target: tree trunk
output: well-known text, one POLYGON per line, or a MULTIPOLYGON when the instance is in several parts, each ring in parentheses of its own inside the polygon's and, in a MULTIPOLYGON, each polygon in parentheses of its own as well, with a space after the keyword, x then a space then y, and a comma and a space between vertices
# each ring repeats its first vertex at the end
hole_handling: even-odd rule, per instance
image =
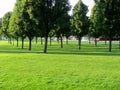
POLYGON ((9 41, 10 39, 10 44, 12 44, 12 40, 10 36, 9 41))
POLYGON ((8 38, 8 42, 10 45, 10 38, 8 38))
POLYGON ((43 45, 43 41, 41 36, 41 45, 43 45))
POLYGON ((13 39, 13 47, 14 45, 14 37, 13 39))
POLYGON ((8 43, 11 43, 9 41, 9 37, 8 39, 8 43))
POLYGON ((120 48, 120 39, 119 41, 119 50, 120 48))
POLYGON ((68 46, 68 37, 66 37, 66 43, 68 46))
POLYGON ((44 49, 44 53, 47 53, 47 49, 48 39, 48 35, 46 35, 45 38, 44 49))
POLYGON ((30 36, 29 41, 29 51, 31 51, 32 45, 32 40, 30 36))
POLYGON ((24 37, 22 37, 22 49, 24 49, 24 37))
POLYGON ((90 35, 89 37, 89 44, 91 44, 90 35))
POLYGON ((36 35, 36 45, 38 42, 38 37, 36 35))
POLYGON ((120 48, 120 39, 118 39, 119 41, 118 40, 119 44, 119 50, 120 48))
POLYGON ((57 37, 57 41, 59 45, 59 37, 57 37))
POLYGON ((109 43, 109 52, 113 51, 112 50, 112 40, 110 38, 109 43))
POLYGON ((109 52, 113 51, 112 50, 112 33, 110 29, 110 33, 109 42, 109 52))
POLYGON ((97 38, 95 36, 95 45, 97 48, 97 38))
POLYGON ((107 40, 105 40, 105 45, 107 45, 107 40))
POLYGON ((107 37, 105 35, 105 45, 107 45, 107 37))
POLYGON ((81 48, 81 36, 80 38, 79 36, 78 41, 79 51, 81 48))
POLYGON ((120 36, 118 36, 119 48, 120 50, 120 36))
POLYGON ((18 46, 18 40, 19 42, 18 38, 18 36, 16 40, 17 40, 17 48, 18 46))
POLYGON ((63 48, 63 39, 61 35, 61 48, 63 48))
POLYGON ((50 35, 50 47, 52 44, 52 38, 51 40, 52 37, 50 35))

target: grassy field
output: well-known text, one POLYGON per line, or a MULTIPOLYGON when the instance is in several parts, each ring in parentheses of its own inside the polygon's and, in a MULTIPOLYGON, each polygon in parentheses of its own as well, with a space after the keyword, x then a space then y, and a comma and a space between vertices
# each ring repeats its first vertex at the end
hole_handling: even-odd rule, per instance
POLYGON ((65 44, 63 49, 60 48, 60 44, 58 44, 54 42, 52 46, 48 46, 48 53, 43 55, 42 51, 43 45, 39 45, 41 44, 39 43, 36 45, 34 41, 32 51, 28 51, 28 44, 26 41, 25 45, 25 49, 21 50, 21 46, 18 47, 10 45, 7 41, 0 41, 0 90, 120 90, 120 51, 118 48, 118 43, 114 42, 113 48, 113 52, 108 52, 108 46, 103 43, 99 42, 97 47, 95 47, 93 43, 89 45, 88 42, 83 42, 82 45, 82 49, 78 51, 77 42, 69 42, 69 46, 65 44))

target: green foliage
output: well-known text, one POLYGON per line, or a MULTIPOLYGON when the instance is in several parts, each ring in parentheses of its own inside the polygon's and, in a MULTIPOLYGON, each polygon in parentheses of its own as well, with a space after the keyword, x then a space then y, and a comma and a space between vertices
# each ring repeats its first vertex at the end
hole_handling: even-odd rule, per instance
POLYGON ((119 36, 120 22, 119 23, 120 19, 120 9, 119 4, 120 6, 120 1, 118 0, 95 0, 96 5, 94 6, 91 18, 91 20, 93 28, 92 28, 95 33, 96 31, 96 34, 100 34, 102 36, 109 37, 110 44, 109 47, 109 51, 111 51, 112 45, 112 41, 113 37, 117 35, 119 36))
POLYGON ((16 3, 16 5, 15 5, 13 13, 11 18, 10 27, 11 32, 10 33, 16 37, 26 38, 25 37, 27 36, 28 37, 30 42, 30 46, 29 50, 31 50, 31 42, 34 37, 34 35, 35 37, 37 33, 36 26, 35 27, 36 23, 31 19, 30 18, 30 17, 27 11, 29 6, 28 2, 27 1, 17 0, 16 3))
POLYGON ((23 2, 20 0, 16 0, 16 2, 12 15, 10 19, 10 23, 9 28, 10 32, 9 32, 12 36, 17 37, 26 37, 24 27, 24 21, 22 16, 23 8, 24 10, 23 6, 23 2))
POLYGON ((120 24, 119 20, 120 22, 120 9, 119 4, 120 6, 120 1, 118 0, 114 1, 116 0, 109 0, 111 1, 106 0, 105 3, 106 7, 105 5, 105 25, 107 26, 108 30, 108 34, 110 37, 111 32, 113 37, 116 33, 116 29, 117 31, 120 27, 119 24, 120 24))
MULTIPOLYGON (((114 18, 113 20, 114 15, 113 15, 115 7, 114 9, 111 2, 110 4, 111 0, 110 2, 107 0, 108 1, 104 1, 104 15, 105 21, 104 25, 107 29, 107 34, 109 38, 112 38, 111 35, 114 36, 116 34, 113 34, 115 30, 112 29, 114 29, 113 26, 114 23, 113 22, 114 18), (112 12, 111 13, 111 11, 112 11, 112 12)), ((112 1, 113 1, 114 0, 112 0, 112 1)), ((114 4, 115 4, 115 3, 114 2, 114 4)))
POLYGON ((88 7, 80 0, 75 6, 73 10, 73 17, 72 24, 73 22, 74 31, 72 31, 76 33, 74 34, 78 37, 81 37, 87 34, 89 25, 89 21, 87 16, 86 16, 88 11, 88 7))
POLYGON ((2 21, 2 32, 1 30, 2 35, 4 35, 6 37, 10 37, 9 30, 9 25, 11 14, 11 12, 8 12, 3 16, 2 21))
POLYGON ((35 21, 39 28, 40 25, 40 29, 39 29, 42 34, 45 38, 45 42, 44 53, 48 52, 47 51, 47 45, 48 35, 49 35, 51 31, 56 29, 56 27, 61 27, 57 24, 57 20, 59 19, 63 19, 63 16, 70 10, 70 6, 68 0, 45 0, 47 1, 43 0, 31 0, 27 1, 29 6, 28 10, 27 10, 29 14, 31 19, 35 21))
POLYGON ((1 31, 2 23, 2 18, 0 18, 0 33, 1 35, 1 31))
POLYGON ((0 27, 2 27, 2 18, 0 18, 0 27))
POLYGON ((67 35, 66 36, 68 35, 69 36, 71 31, 70 27, 71 25, 70 21, 71 17, 67 14, 69 13, 67 11, 66 13, 61 16, 61 17, 57 19, 57 26, 58 24, 56 31, 56 35, 60 37, 63 36, 67 35))
POLYGON ((80 0, 78 2, 73 9, 73 17, 72 21, 73 31, 72 31, 74 35, 78 38, 79 42, 78 44, 79 46, 79 50, 81 47, 81 40, 82 36, 86 35, 87 33, 88 35, 89 28, 88 30, 89 26, 89 20, 87 16, 86 16, 88 11, 88 7, 80 0))
POLYGON ((100 4, 96 4, 92 9, 92 15, 90 17, 91 23, 90 27, 91 35, 92 36, 96 38, 97 38, 104 34, 102 31, 105 29, 103 28, 104 26, 104 19, 103 14, 102 14, 104 9, 102 7, 101 9, 99 5, 102 5, 100 4))
POLYGON ((26 36, 30 39, 34 39, 33 38, 36 34, 37 33, 36 30, 37 32, 36 28, 36 24, 30 17, 28 12, 27 11, 29 7, 29 6, 28 2, 22 2, 24 3, 23 7, 22 16, 24 28, 26 36))
MULTIPOLYGON (((93 47, 94 45, 93 44, 89 45, 88 43, 84 42, 83 44, 83 48, 80 53, 80 51, 76 49, 77 42, 70 42, 70 44, 66 46, 62 49, 60 49, 58 45, 54 41, 53 47, 49 47, 48 50, 51 51, 47 54, 44 54, 40 53, 39 44, 37 46, 34 42, 34 47, 32 51, 30 53, 27 49, 21 50, 18 48, 8 45, 7 41, 0 41, 0 89, 3 90, 10 90, 10 89, 14 90, 15 89, 20 90, 18 89, 27 90, 80 90, 90 90, 88 89, 97 90, 119 90, 120 82, 119 84, 120 76, 120 61, 119 63, 120 58, 120 54, 119 50, 115 49, 116 47, 117 49, 117 43, 114 43, 115 47, 114 46, 114 52, 109 53, 108 51, 107 53, 107 46, 103 43, 101 42, 98 47, 93 47)), ((26 47, 27 45, 28 41, 27 43, 26 41, 26 47)), ((42 45, 41 48, 43 47, 42 45)))

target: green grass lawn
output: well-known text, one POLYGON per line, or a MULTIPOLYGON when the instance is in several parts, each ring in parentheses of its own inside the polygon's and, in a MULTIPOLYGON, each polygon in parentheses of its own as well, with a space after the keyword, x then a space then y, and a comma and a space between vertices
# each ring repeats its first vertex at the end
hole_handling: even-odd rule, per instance
POLYGON ((18 47, 10 45, 7 41, 0 41, 0 90, 120 90, 120 51, 118 48, 118 43, 114 43, 113 48, 113 52, 108 52, 108 45, 104 45, 104 43, 98 43, 98 47, 94 47, 93 43, 89 45, 88 42, 83 42, 82 45, 82 49, 78 51, 77 42, 69 42, 69 45, 64 44, 64 48, 60 49, 60 44, 57 44, 55 41, 52 46, 48 46, 48 52, 49 53, 45 54, 42 53, 43 49, 42 50, 43 46, 42 44, 41 46, 39 42, 36 46, 35 42, 33 42, 33 46, 32 51, 28 51, 28 44, 26 41, 25 45, 25 49, 21 50, 21 46, 18 47))

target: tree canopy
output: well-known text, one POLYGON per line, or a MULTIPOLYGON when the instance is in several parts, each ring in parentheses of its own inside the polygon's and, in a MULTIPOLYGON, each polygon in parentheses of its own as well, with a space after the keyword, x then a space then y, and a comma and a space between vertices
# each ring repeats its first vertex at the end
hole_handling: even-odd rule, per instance
POLYGON ((57 20, 59 19, 63 19, 63 16, 68 13, 68 12, 70 9, 69 1, 67 0, 45 0, 47 1, 43 0, 30 0, 26 2, 30 3, 29 4, 29 7, 28 12, 30 16, 30 18, 36 22, 36 24, 40 25, 41 27, 40 31, 44 33, 45 41, 44 49, 44 53, 48 52, 47 51, 47 48, 48 36, 51 30, 56 29, 56 27, 61 27, 57 24, 57 20))
POLYGON ((9 25, 11 14, 11 12, 8 12, 3 16, 2 21, 2 27, 1 31, 2 35, 4 35, 6 37, 10 37, 9 30, 9 25))
POLYGON ((88 7, 81 1, 83 0, 79 0, 79 1, 75 6, 73 9, 73 18, 72 22, 74 30, 75 31, 73 31, 78 38, 79 42, 79 50, 81 45, 80 44, 82 36, 86 35, 88 33, 89 21, 88 16, 87 18, 88 7))
POLYGON ((95 43, 97 47, 97 38, 102 37, 103 38, 109 39, 110 44, 109 45, 109 51, 111 51, 112 47, 112 40, 115 38, 120 39, 120 24, 120 9, 119 4, 120 6, 120 1, 118 0, 94 0, 96 5, 92 8, 92 12, 90 17, 87 16, 88 10, 88 6, 83 3, 82 0, 79 0, 77 4, 74 6, 73 11, 73 15, 71 16, 68 14, 71 8, 71 6, 69 2, 69 0, 16 0, 16 4, 15 4, 13 12, 9 12, 4 15, 0 21, 1 32, 4 36, 9 38, 11 37, 16 39, 21 38, 22 40, 22 47, 23 49, 24 39, 27 37, 29 40, 29 50, 31 50, 32 45, 32 41, 34 37, 39 37, 44 38, 45 41, 44 46, 43 53, 47 53, 48 38, 50 37, 50 44, 51 42, 51 37, 53 36, 59 38, 61 38, 61 47, 63 47, 62 43, 62 39, 64 35, 67 39, 71 35, 76 36, 78 40, 79 50, 81 47, 81 39, 84 35, 88 35, 88 34, 95 38, 96 43, 95 43))

